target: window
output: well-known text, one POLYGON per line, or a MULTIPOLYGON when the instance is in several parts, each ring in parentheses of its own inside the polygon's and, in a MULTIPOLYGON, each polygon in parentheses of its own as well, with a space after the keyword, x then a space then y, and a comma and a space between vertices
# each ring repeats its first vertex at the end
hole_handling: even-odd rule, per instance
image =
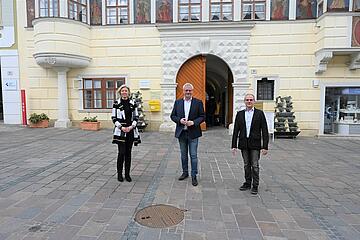
POLYGON ((26 0, 27 14, 27 27, 33 27, 32 22, 35 18, 35 0, 26 0))
POLYGON ((266 2, 267 1, 261 0, 244 0, 246 1, 242 1, 242 19, 245 20, 265 20, 266 2))
POLYGON ((323 13, 323 1, 319 1, 317 5, 317 17, 320 17, 323 13))
POLYGON ((87 23, 87 0, 68 0, 68 8, 69 18, 75 20, 82 22, 87 23))
POLYGON ((179 0, 179 22, 196 22, 201 20, 201 0, 179 0))
POLYGON ((83 79, 83 105, 84 109, 107 109, 112 108, 113 103, 116 98, 116 91, 121 85, 125 83, 125 78, 108 79, 100 78, 93 79, 83 79))
POLYGON ((129 22, 129 1, 127 0, 107 0, 106 3, 106 14, 107 24, 128 24, 129 22))
POLYGON ((213 21, 229 21, 233 20, 233 4, 232 0, 210 0, 210 20, 213 21))
POLYGON ((275 81, 273 80, 268 80, 268 78, 262 78, 262 79, 257 81, 257 100, 274 100, 274 85, 275 81))
POLYGON ((59 17, 59 0, 40 0, 39 3, 39 16, 42 17, 59 17))

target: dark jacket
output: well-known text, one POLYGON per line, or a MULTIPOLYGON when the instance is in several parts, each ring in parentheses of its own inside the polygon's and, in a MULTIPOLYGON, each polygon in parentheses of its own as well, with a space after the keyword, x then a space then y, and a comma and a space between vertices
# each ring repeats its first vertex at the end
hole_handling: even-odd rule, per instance
MULTIPOLYGON (((190 138, 193 139, 197 138, 203 135, 200 126, 200 124, 204 121, 205 117, 204 109, 202 101, 198 99, 194 98, 192 98, 188 119, 194 122, 193 126, 188 127, 188 133, 190 138)), ((180 123, 180 120, 185 117, 184 104, 184 99, 179 99, 175 101, 172 112, 170 116, 172 121, 176 123, 176 127, 175 136, 176 138, 180 138, 179 137, 184 128, 184 125, 180 123)))
POLYGON ((261 110, 254 108, 254 113, 251 126, 249 138, 247 141, 246 132, 245 110, 239 111, 236 116, 233 133, 232 140, 232 148, 261 150, 259 149, 268 149, 269 136, 267 124, 266 120, 265 115, 261 110), (262 143, 260 142, 262 138, 262 143))

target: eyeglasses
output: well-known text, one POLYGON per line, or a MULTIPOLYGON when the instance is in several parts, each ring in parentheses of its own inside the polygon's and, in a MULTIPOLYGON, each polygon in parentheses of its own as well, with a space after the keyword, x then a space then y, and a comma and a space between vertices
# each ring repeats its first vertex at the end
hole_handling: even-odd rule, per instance
POLYGON ((249 101, 250 102, 254 101, 254 99, 245 99, 245 101, 249 101))

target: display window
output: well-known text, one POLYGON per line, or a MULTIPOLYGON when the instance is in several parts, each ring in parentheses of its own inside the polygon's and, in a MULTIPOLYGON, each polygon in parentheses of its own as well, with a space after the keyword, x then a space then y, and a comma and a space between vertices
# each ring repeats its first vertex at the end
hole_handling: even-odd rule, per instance
POLYGON ((360 87, 326 87, 325 95, 325 99, 324 134, 338 134, 343 135, 356 134, 360 134, 360 87))

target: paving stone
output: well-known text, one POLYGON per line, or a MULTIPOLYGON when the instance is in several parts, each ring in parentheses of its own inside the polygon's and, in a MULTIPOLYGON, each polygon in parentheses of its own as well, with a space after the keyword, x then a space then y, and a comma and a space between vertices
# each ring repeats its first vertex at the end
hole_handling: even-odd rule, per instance
POLYGON ((84 226, 89 219, 93 216, 93 213, 85 212, 77 212, 65 223, 69 225, 84 226))
POLYGON ((258 222, 258 224, 263 235, 266 236, 279 237, 283 237, 283 235, 280 230, 279 226, 275 223, 258 222))

